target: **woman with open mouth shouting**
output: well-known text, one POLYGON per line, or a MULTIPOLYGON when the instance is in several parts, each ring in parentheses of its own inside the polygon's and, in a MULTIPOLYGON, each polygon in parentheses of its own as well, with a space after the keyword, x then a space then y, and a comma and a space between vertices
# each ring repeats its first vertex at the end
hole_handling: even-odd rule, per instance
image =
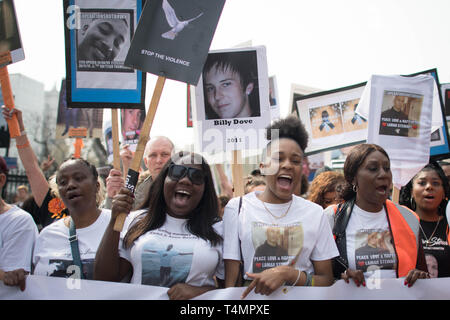
POLYGON ((95 279, 99 280, 120 282, 125 279, 131 283, 167 287, 169 299, 180 300, 190 299, 215 288, 215 278, 223 280, 222 245, 222 225, 218 217, 218 202, 209 165, 201 155, 186 152, 181 152, 171 157, 152 184, 145 202, 139 210, 131 212, 125 222, 122 233, 114 231, 113 227, 118 214, 130 212, 134 201, 133 194, 124 187, 113 199, 111 222, 106 231, 96 257, 95 268, 95 279))
POLYGON ((333 260, 333 270, 336 278, 343 279, 348 283, 351 278, 359 288, 360 285, 366 286, 366 280, 370 279, 370 285, 376 285, 381 278, 405 278, 404 285, 412 286, 418 278, 425 278, 429 277, 422 246, 419 240, 419 220, 416 214, 405 207, 395 204, 388 199, 392 184, 392 176, 389 157, 385 150, 378 145, 370 144, 362 144, 354 147, 347 156, 344 166, 344 175, 346 183, 341 196, 345 202, 337 206, 331 206, 325 210, 333 227, 333 232, 340 255, 333 260))
POLYGON ((440 277, 450 277, 450 249, 448 241, 449 233, 449 228, 446 216, 446 208, 450 194, 450 186, 443 170, 437 163, 430 163, 423 168, 420 172, 416 174, 406 186, 402 188, 400 195, 400 203, 408 207, 416 212, 420 219, 420 232, 421 242, 423 246, 429 273, 431 278, 440 277))
MULTIPOLYGON (((331 259, 338 255, 329 224, 320 206, 295 195, 296 191, 300 189, 304 151, 307 145, 308 135, 299 119, 292 116, 274 123, 266 130, 269 143, 263 153, 263 162, 260 166, 261 173, 265 176, 266 184, 264 191, 257 191, 230 200, 224 211, 224 240, 225 286, 229 287, 241 285, 240 267, 242 262, 244 285, 248 286, 242 294, 243 299, 254 289, 255 293, 269 295, 284 285, 293 286, 330 286, 333 282, 331 259)), ((284 293, 289 289, 284 288, 284 293)))

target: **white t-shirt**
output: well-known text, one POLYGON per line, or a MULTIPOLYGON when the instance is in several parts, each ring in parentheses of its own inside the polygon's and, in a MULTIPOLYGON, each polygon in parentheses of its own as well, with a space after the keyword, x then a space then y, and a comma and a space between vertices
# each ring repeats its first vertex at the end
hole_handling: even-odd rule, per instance
POLYGON ((0 215, 0 270, 6 271, 10 271, 23 268, 26 271, 31 272, 31 266, 33 247, 37 237, 38 237, 38 229, 33 219, 29 213, 15 206, 14 206, 9 210, 1 214, 0 215))
POLYGON ((265 208, 262 201, 255 196, 260 192, 253 192, 243 196, 241 211, 238 217, 239 197, 231 199, 225 208, 223 220, 224 224, 224 259, 241 260, 240 242, 244 259, 244 268, 246 272, 258 272, 281 265, 285 265, 291 262, 296 256, 300 252, 296 265, 299 269, 309 272, 314 272, 312 261, 321 261, 331 259, 339 254, 329 225, 323 213, 322 207, 300 197, 293 196, 292 204, 289 209, 290 202, 283 204, 276 204, 264 203, 268 210, 279 219, 274 218, 265 208), (288 213, 284 216, 289 207, 288 213))
MULTIPOLYGON (((38 275, 62 277, 69 277, 75 272, 74 267, 68 268, 74 264, 69 239, 69 229, 64 223, 64 219, 60 219, 45 227, 41 232, 36 242, 33 257, 33 261, 34 269, 33 274, 38 275)), ((76 229, 76 234, 78 239, 78 243, 85 279, 93 279, 93 270, 96 252, 111 218, 111 211, 107 209, 102 209, 101 213, 95 222, 89 226, 84 228, 76 229)))
MULTIPOLYGON (((146 210, 138 210, 130 213, 124 225, 119 246, 119 252, 121 257, 129 261, 133 267, 133 274, 130 283, 167 287, 170 287, 177 283, 185 283, 195 286, 215 286, 213 275, 223 280, 224 276, 224 270, 222 256, 222 243, 213 246, 207 241, 192 234, 187 228, 187 219, 177 219, 166 214, 166 221, 160 228, 146 232, 137 239, 130 248, 124 249, 123 240, 133 220, 141 214, 145 214, 146 210)), ((213 226, 217 233, 222 236, 222 222, 218 222, 213 226)))
MULTIPOLYGON (((397 260, 394 248, 392 242, 392 237, 384 208, 378 212, 369 212, 362 209, 355 204, 346 229, 346 235, 347 257, 350 269, 363 271, 366 279, 371 277, 380 278, 396 278, 396 266, 397 260)), ((327 209, 326 213, 329 217, 334 214, 334 210, 327 209)), ((330 223, 333 228, 334 222, 330 218, 330 223)))

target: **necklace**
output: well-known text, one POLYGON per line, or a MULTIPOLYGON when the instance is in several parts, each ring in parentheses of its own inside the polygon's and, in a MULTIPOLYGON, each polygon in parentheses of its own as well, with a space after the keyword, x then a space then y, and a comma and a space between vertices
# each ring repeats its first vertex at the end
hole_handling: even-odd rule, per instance
POLYGON ((291 200, 288 208, 285 213, 280 216, 277 216, 272 213, 266 206, 264 201, 262 201, 264 207, 271 216, 276 219, 280 219, 286 216, 292 204, 293 200, 291 200))
POLYGON ((425 239, 425 246, 429 246, 430 243, 431 245, 431 240, 435 233, 439 224, 441 219, 439 219, 430 237, 428 239, 420 223, 419 222, 419 226, 422 232, 425 239))

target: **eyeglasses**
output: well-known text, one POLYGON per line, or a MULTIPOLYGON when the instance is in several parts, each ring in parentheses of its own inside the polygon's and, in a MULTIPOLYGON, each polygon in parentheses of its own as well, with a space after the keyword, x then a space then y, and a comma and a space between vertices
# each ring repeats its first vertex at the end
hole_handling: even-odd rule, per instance
POLYGON ((196 168, 188 167, 181 165, 171 164, 169 167, 168 174, 169 178, 170 178, 175 181, 178 181, 187 175, 190 180, 193 184, 200 185, 204 183, 205 181, 205 176, 202 170, 196 168))

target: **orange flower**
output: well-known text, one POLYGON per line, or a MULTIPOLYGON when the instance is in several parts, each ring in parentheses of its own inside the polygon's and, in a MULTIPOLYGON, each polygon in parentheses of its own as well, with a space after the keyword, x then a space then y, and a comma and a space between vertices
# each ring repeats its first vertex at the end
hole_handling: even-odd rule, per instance
POLYGON ((64 217, 66 216, 65 213, 61 212, 65 209, 65 206, 63 202, 60 198, 54 198, 49 202, 48 207, 48 211, 54 214, 50 217, 59 219, 64 217))

